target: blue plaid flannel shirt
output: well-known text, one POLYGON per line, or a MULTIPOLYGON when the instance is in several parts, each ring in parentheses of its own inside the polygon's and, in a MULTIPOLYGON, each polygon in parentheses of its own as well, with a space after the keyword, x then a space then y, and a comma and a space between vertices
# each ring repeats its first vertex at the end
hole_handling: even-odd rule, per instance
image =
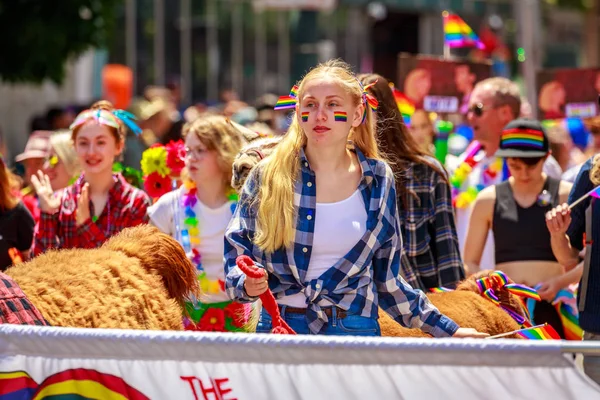
POLYGON ((248 296, 243 287, 245 276, 236 265, 235 260, 242 253, 253 258, 257 266, 264 268, 269 272, 269 286, 275 297, 280 298, 303 291, 306 296, 307 306, 306 316, 308 325, 312 333, 321 333, 325 330, 328 319, 320 304, 336 306, 351 314, 372 318, 378 318, 378 306, 403 326, 420 329, 437 337, 451 336, 459 328, 456 323, 439 312, 429 301, 424 293, 409 286, 400 276, 399 271, 402 248, 397 211, 395 186, 393 174, 389 166, 380 160, 367 159, 359 149, 353 147, 361 164, 362 176, 359 187, 367 212, 367 230, 359 242, 331 268, 316 279, 306 282, 305 278, 310 260, 315 223, 316 195, 315 176, 303 151, 300 155, 300 177, 295 184, 294 206, 297 213, 296 234, 293 246, 266 254, 253 244, 252 239, 255 234, 257 206, 253 201, 257 195, 260 182, 260 167, 253 169, 242 191, 238 206, 225 233, 225 259, 226 291, 231 299, 240 302, 252 302, 258 298, 248 296))

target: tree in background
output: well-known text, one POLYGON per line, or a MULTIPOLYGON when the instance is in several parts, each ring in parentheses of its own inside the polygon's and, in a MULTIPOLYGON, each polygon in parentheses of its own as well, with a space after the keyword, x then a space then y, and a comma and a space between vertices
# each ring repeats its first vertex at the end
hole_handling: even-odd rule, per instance
POLYGON ((118 6, 123 0, 0 0, 0 80, 15 83, 19 82, 40 83, 47 79, 59 84, 63 81, 65 74, 65 63, 94 47, 98 48, 107 46, 114 27, 118 6))

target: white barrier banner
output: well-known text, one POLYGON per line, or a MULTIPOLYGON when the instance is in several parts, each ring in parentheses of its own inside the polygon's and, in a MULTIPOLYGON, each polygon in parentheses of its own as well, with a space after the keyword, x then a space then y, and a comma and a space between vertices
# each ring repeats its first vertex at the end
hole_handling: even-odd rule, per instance
POLYGON ((579 372, 571 360, 560 353, 560 341, 492 340, 357 338, 266 335, 96 330, 0 325, 0 400, 29 399, 200 399, 204 400, 291 399, 329 400, 342 399, 585 399, 600 398, 600 388, 579 372))

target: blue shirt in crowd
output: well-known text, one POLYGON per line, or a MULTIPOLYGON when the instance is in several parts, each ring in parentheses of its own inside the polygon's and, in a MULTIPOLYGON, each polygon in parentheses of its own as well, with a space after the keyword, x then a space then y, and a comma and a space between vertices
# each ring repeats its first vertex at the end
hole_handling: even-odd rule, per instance
MULTIPOLYGON (((600 333, 600 220, 600 199, 596 199, 589 197, 581 203, 575 206, 571 211, 572 221, 567 232, 572 247, 581 250, 584 248, 584 234, 586 230, 586 222, 585 213, 592 200, 594 200, 592 211, 592 234, 593 242, 591 245, 591 259, 589 275, 585 300, 584 309, 580 311, 579 320, 580 326, 586 331, 597 334, 600 333)), ((592 166, 592 159, 589 159, 582 167, 575 181, 567 203, 571 204, 585 194, 592 190, 594 186, 590 179, 590 170, 592 166)), ((582 283, 578 292, 578 297, 581 293, 582 283)))

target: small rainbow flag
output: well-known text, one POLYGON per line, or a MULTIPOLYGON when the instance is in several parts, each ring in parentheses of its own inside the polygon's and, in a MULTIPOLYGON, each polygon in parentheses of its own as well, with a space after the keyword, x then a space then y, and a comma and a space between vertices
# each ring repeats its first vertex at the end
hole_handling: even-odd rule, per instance
POLYGON ((546 324, 522 330, 515 333, 518 335, 526 339, 535 340, 561 340, 561 338, 551 325, 546 324))
POLYGON ((600 198, 600 186, 599 186, 594 189, 594 190, 590 192, 590 196, 597 198, 600 198))
POLYGON ((280 96, 274 108, 274 110, 279 110, 290 109, 295 108, 297 103, 297 99, 293 97, 289 96, 280 96))
POLYGON ((347 120, 347 113, 342 111, 335 111, 334 114, 334 120, 338 122, 346 122, 347 120))
POLYGON ((309 117, 310 112, 301 112, 301 118, 303 122, 307 122, 309 117))
POLYGON ((444 287, 437 287, 435 288, 431 288, 430 287, 429 292, 434 293, 441 293, 450 292, 454 290, 444 287))
POLYGON ((396 103, 406 125, 410 124, 410 117, 415 113, 415 107, 411 100, 405 95, 397 89, 393 87, 392 89, 396 103))
POLYGON ((479 38, 465 22, 464 20, 457 15, 446 11, 442 12, 444 29, 445 40, 444 38, 445 45, 451 48, 472 47, 476 47, 483 50, 485 47, 479 38))

